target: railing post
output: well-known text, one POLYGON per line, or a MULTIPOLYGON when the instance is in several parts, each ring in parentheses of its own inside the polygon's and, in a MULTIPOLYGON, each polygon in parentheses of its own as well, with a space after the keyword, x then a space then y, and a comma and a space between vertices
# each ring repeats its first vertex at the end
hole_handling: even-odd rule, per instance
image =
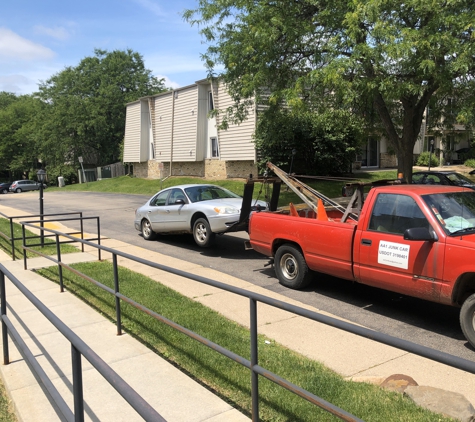
POLYGON ((117 331, 117 335, 122 335, 121 324, 121 305, 119 297, 117 295, 119 292, 119 280, 118 271, 117 258, 117 254, 114 253, 112 257, 113 259, 113 267, 114 279, 115 297, 116 317, 117 331))
POLYGON ((0 287, 1 291, 0 292, 1 308, 2 330, 3 352, 3 364, 5 365, 9 364, 9 357, 8 334, 8 330, 3 318, 7 312, 6 298, 5 281, 5 274, 0 270, 0 287))
POLYGON ((25 227, 22 223, 22 239, 23 251, 24 269, 27 270, 27 252, 25 248, 26 246, 26 238, 25 227))
POLYGON ((59 281, 60 287, 60 292, 62 293, 64 292, 63 275, 61 261, 61 248, 59 240, 59 235, 57 234, 55 235, 56 241, 57 254, 58 266, 59 281))
MULTIPOLYGON (((83 213, 81 212, 79 212, 80 218, 80 224, 81 240, 84 240, 84 236, 83 219, 83 213)), ((83 253, 84 251, 84 244, 85 243, 81 242, 81 249, 83 253)))
POLYGON ((82 371, 81 353, 71 344, 72 360, 73 389, 74 405, 74 414, 76 422, 84 422, 84 407, 83 392, 82 371))
POLYGON ((259 422, 259 401, 258 378, 258 374, 254 370, 254 366, 258 365, 258 344, 257 321, 257 303, 255 299, 250 298, 250 325, 251 369, 251 389, 252 407, 251 411, 252 415, 252 422, 259 422))
MULTIPOLYGON (((102 244, 101 243, 100 226, 100 221, 99 217, 95 217, 97 218, 97 229, 98 241, 98 245, 102 244)), ((101 248, 98 248, 98 260, 101 261, 101 248)))
POLYGON ((13 218, 11 217, 9 218, 10 222, 10 233, 11 239, 12 253, 12 257, 15 262, 16 259, 14 243, 14 233, 13 218))

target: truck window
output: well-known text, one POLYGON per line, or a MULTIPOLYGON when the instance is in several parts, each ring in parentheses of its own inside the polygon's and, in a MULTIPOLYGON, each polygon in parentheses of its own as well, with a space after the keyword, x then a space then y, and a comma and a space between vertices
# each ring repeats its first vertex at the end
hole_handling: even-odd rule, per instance
POLYGON ((463 192, 454 192, 437 194, 425 195, 422 197, 436 217, 439 223, 448 234, 455 233, 461 230, 475 227, 475 192, 470 188, 463 192))
POLYGON ((430 226, 428 221, 414 199, 407 195, 395 194, 379 194, 376 199, 371 216, 368 230, 380 231, 395 234, 403 234, 406 229, 417 227, 424 227, 429 228, 430 226))

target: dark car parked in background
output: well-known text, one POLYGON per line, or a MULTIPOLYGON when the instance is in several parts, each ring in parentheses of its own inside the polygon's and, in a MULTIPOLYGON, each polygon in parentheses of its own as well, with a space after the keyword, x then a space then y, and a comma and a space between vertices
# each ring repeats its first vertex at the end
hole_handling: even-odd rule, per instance
MULTIPOLYGON (((9 190, 13 192, 18 193, 25 191, 39 190, 40 189, 40 185, 38 182, 30 180, 19 180, 13 182, 10 187, 9 190)), ((46 188, 46 184, 43 184, 43 187, 46 188)))
POLYGON ((412 178, 412 183, 419 184, 432 184, 443 185, 456 186, 467 187, 471 188, 475 190, 475 181, 470 179, 463 175, 459 173, 452 171, 422 171, 413 173, 412 178))
POLYGON ((0 192, 1 194, 5 194, 9 192, 9 189, 12 183, 13 182, 3 182, 5 183, 0 183, 0 192))

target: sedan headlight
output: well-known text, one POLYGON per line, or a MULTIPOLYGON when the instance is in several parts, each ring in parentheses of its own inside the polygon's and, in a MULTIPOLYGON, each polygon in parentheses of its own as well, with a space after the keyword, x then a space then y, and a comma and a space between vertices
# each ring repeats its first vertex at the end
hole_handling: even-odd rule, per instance
POLYGON ((227 206, 225 207, 215 207, 214 210, 219 214, 236 214, 240 213, 240 210, 236 208, 227 206))

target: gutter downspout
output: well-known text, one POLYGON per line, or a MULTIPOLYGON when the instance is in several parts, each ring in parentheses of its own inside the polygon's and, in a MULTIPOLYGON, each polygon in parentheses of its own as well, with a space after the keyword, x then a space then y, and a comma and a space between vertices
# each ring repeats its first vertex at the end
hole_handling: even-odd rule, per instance
POLYGON ((153 129, 152 112, 151 107, 152 109, 152 106, 151 97, 148 97, 149 115, 149 123, 150 121, 149 129, 149 134, 151 138, 152 152, 152 159, 155 159, 155 146, 153 129))
MULTIPOLYGON (((216 87, 216 98, 213 84, 213 78, 210 79, 211 93, 214 106, 214 109, 218 110, 218 114, 219 112, 219 100, 218 98, 219 96, 218 92, 219 88, 219 80, 216 87)), ((219 155, 219 160, 221 160, 221 154, 220 137, 220 133, 217 115, 216 117, 216 114, 214 118, 217 125, 216 135, 218 147, 219 155)), ((209 142, 209 136, 207 135, 208 140, 206 141, 209 142)), ((207 123, 208 124, 209 117, 208 116, 207 123)))
POLYGON ((172 108, 171 129, 171 140, 170 149, 171 147, 170 154, 170 161, 169 176, 167 177, 171 177, 172 175, 173 152, 174 129, 174 125, 175 107, 175 96, 177 91, 173 90, 172 91, 172 108))

